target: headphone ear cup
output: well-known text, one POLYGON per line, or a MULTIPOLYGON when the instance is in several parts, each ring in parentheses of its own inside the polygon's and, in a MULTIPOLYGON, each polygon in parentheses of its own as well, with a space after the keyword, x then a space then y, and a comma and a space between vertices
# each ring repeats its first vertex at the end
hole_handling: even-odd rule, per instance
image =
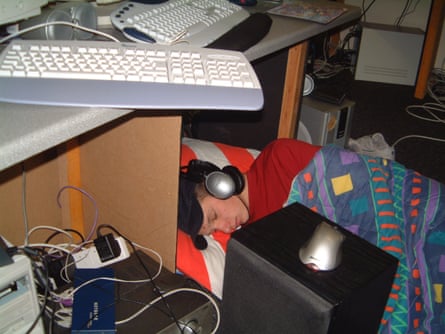
POLYGON ((205 179, 205 187, 208 193, 210 193, 213 197, 224 200, 230 197, 235 194, 236 190, 236 185, 232 177, 228 174, 222 171, 216 171, 207 175, 205 179))
POLYGON ((237 167, 230 165, 228 166, 223 167, 222 172, 223 172, 227 174, 232 178, 235 185, 234 196, 236 193, 236 195, 240 194, 243 190, 245 186, 245 182, 243 174, 240 171, 237 167))
POLYGON ((239 169, 231 165, 225 166, 222 170, 217 166, 212 163, 205 161, 194 159, 189 162, 188 166, 183 168, 187 170, 185 172, 181 172, 184 177, 197 183, 204 181, 205 188, 209 194, 218 199, 226 199, 234 195, 240 194, 244 188, 245 185, 243 176, 239 169))

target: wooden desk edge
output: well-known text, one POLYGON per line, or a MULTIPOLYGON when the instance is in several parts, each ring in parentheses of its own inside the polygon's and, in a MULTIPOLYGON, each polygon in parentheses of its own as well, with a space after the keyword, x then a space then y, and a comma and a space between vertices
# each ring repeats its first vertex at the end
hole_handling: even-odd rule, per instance
POLYGON ((305 72, 305 64, 307 51, 309 42, 305 41, 290 48, 288 52, 288 56, 283 93, 280 117, 277 138, 293 138, 295 135, 296 126, 298 119, 298 114, 301 103, 301 98, 305 72))
POLYGON ((426 33, 420 66, 419 68, 417 81, 416 83, 414 97, 418 99, 422 99, 426 96, 428 82, 431 71, 433 67, 439 43, 445 15, 445 0, 434 0, 431 6, 430 16, 426 33))

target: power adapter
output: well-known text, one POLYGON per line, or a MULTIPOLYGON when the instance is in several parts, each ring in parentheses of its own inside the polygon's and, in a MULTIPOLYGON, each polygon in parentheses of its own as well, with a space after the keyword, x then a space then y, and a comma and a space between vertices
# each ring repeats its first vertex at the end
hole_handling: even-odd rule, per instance
POLYGON ((100 237, 95 239, 94 244, 98 253, 99 257, 102 262, 105 262, 120 256, 121 250, 117 242, 114 238, 114 237, 111 233, 104 236, 100 236, 100 237))
POLYGON ((72 254, 77 269, 91 269, 100 268, 127 259, 130 255, 127 245, 124 239, 121 237, 114 238, 110 233, 108 236, 100 237, 94 241, 95 245, 81 251, 72 254))

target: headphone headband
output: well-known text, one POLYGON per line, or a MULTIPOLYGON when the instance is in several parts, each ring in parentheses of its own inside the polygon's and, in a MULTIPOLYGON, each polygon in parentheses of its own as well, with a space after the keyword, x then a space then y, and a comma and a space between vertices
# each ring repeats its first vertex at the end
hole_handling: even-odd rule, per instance
POLYGON ((206 176, 213 172, 220 171, 220 168, 213 163, 201 160, 194 159, 190 160, 188 165, 180 168, 187 171, 181 171, 181 175, 190 180, 199 183, 205 181, 206 176))

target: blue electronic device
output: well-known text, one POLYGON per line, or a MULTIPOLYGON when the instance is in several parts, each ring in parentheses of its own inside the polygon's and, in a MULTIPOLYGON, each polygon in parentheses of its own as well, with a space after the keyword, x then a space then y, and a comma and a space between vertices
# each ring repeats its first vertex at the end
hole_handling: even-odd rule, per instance
POLYGON ((114 281, 108 278, 114 278, 114 272, 112 268, 101 268, 97 269, 75 269, 74 286, 76 288, 83 286, 75 292, 74 297, 71 334, 107 334, 116 332, 115 319, 115 299, 114 301, 115 286, 114 281))

